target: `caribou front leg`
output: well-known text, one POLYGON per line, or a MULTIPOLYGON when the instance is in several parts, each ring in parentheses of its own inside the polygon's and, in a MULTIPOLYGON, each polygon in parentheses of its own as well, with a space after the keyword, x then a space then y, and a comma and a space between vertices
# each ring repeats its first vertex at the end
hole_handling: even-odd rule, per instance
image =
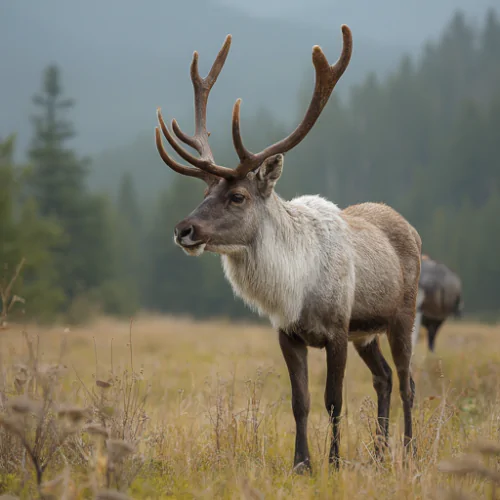
POLYGON ((327 369, 327 378, 325 392, 325 405, 330 418, 332 429, 332 436, 329 457, 329 462, 338 469, 339 465, 340 423, 340 416, 342 408, 342 390, 347 358, 348 342, 348 331, 344 332, 338 332, 338 335, 326 345, 327 369))
POLYGON ((296 425, 296 434, 294 460, 294 471, 301 473, 307 471, 311 471, 310 456, 308 447, 307 432, 307 424, 310 407, 310 397, 308 387, 307 347, 302 341, 292 337, 281 330, 279 332, 279 342, 289 373, 291 383, 292 395, 292 407, 296 425))

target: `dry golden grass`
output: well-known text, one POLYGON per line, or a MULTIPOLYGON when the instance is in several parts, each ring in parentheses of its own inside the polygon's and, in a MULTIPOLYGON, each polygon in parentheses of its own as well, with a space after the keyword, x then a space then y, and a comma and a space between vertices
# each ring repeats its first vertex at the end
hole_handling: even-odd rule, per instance
MULTIPOLYGON (((114 438, 138 441, 135 452, 144 462, 138 473, 127 471, 133 481, 128 493, 131 498, 301 498, 337 498, 432 499, 455 498, 492 498, 498 467, 496 446, 482 447, 488 457, 443 464, 441 472, 437 465, 468 452, 478 440, 500 443, 500 327, 450 321, 438 335, 436 355, 427 354, 424 331, 412 364, 417 391, 414 412, 414 430, 418 455, 405 466, 402 460, 402 414, 396 375, 391 408, 390 441, 391 453, 382 464, 372 458, 376 408, 370 373, 350 345, 343 408, 341 455, 343 462, 340 472, 328 471, 327 457, 329 429, 323 399, 326 366, 324 351, 310 349, 309 360, 312 407, 308 429, 314 470, 312 477, 291 474, 295 426, 291 410, 289 379, 274 331, 266 327, 148 316, 135 319, 132 328, 132 347, 130 343, 129 323, 106 319, 65 332, 63 327, 46 329, 30 325, 24 328, 38 343, 38 358, 46 364, 59 360, 61 341, 66 344, 63 362, 69 369, 63 379, 66 403, 89 406, 89 391, 107 399, 100 406, 111 405, 115 411, 114 438), (97 381, 113 383, 110 389, 95 386, 97 381), (142 396, 147 396, 142 415, 142 396)), ((0 336, 4 392, 8 395, 12 377, 9 366, 26 361, 26 343, 18 326, 12 326, 0 336)), ((63 450, 53 466, 47 468, 47 481, 65 469, 76 493, 78 484, 89 480, 82 459, 72 458, 72 453, 63 450)), ((21 473, 0 471, 0 493, 21 493, 21 473)), ((393 368, 385 337, 381 339, 384 352, 393 368)), ((84 491, 65 498, 91 498, 84 491)))

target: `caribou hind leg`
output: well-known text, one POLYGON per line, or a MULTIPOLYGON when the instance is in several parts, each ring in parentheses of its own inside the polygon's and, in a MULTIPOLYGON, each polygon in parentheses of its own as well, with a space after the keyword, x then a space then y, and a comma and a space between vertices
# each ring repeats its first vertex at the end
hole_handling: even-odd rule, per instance
POLYGON ((378 459, 383 459, 383 451, 387 448, 388 442, 388 437, 390 406, 392 387, 392 371, 380 349, 379 340, 377 335, 373 340, 366 344, 359 342, 354 342, 355 349, 370 370, 373 376, 373 385, 377 395, 378 416, 377 435, 377 440, 375 446, 376 455, 378 459))
POLYGON ((414 310, 411 309, 401 312, 391 319, 388 332, 388 338, 393 359, 398 373, 400 394, 403 406, 404 420, 404 433, 405 453, 411 445, 415 449, 412 442, 412 410, 415 391, 415 385, 411 375, 410 365, 412 354, 412 346, 411 337, 414 320, 414 310))
POLYGON ((435 320, 437 321, 428 321, 428 327, 427 325, 428 335, 428 348, 430 352, 434 352, 435 346, 435 340, 439 329, 440 329, 441 325, 443 322, 439 320, 435 320))
POLYGON ((420 329, 422 321, 422 312, 421 308, 425 297, 425 292, 420 287, 418 290, 416 302, 416 312, 414 325, 412 331, 412 343, 413 349, 414 351, 418 340, 420 329))

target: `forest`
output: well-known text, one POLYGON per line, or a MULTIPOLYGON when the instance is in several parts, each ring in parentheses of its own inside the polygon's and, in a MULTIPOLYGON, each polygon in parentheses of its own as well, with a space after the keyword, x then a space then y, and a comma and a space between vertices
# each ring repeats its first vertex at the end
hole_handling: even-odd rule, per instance
MULTIPOLYGON (((404 56, 396 69, 382 77, 373 73, 341 96, 334 93, 320 119, 306 140, 286 157, 284 172, 276 191, 286 199, 301 194, 321 194, 342 207, 365 201, 385 202, 401 212, 421 233, 424 253, 447 264, 463 278, 465 315, 496 321, 500 302, 500 18, 492 9, 476 28, 461 11, 454 15, 436 42, 426 44, 418 56, 404 56)), ((165 186, 155 197, 141 198, 138 172, 126 172, 113 190, 101 192, 87 182, 93 167, 92 158, 80 156, 68 145, 77 132, 70 118, 75 102, 64 82, 64 68, 50 64, 41 76, 39 91, 32 97, 32 137, 25 164, 16 163, 16 133, 0 138, 0 285, 5 291, 22 262, 22 268, 12 291, 16 298, 11 311, 13 318, 23 317, 42 322, 80 323, 98 314, 131 316, 141 311, 208 317, 255 318, 233 294, 223 275, 218 256, 206 254, 196 259, 187 257, 173 242, 173 226, 199 204, 204 187, 200 181, 171 175, 155 151, 153 136, 156 109, 151 109, 151 142, 137 144, 137 170, 142 170, 141 151, 151 148, 144 161, 154 162, 154 168, 165 171, 165 186)), ((249 118, 242 106, 242 129, 249 148, 257 150, 287 135, 301 118, 310 98, 313 74, 312 66, 299 94, 295 123, 284 121, 267 107, 249 118)), ((235 167, 236 157, 230 141, 230 125, 229 121, 210 125, 214 130, 212 145, 218 164, 235 167)), ((10 304, 5 299, 1 305, 4 315, 10 304)), ((101 157, 100 169, 107 168, 101 157)))

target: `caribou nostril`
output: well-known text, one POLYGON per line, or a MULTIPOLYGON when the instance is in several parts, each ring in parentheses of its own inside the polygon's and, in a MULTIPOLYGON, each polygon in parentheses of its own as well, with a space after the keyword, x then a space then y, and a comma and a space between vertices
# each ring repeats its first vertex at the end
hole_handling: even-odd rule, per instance
POLYGON ((184 238, 189 236, 193 234, 194 230, 193 226, 189 226, 184 228, 179 231, 179 236, 180 238, 184 238))

